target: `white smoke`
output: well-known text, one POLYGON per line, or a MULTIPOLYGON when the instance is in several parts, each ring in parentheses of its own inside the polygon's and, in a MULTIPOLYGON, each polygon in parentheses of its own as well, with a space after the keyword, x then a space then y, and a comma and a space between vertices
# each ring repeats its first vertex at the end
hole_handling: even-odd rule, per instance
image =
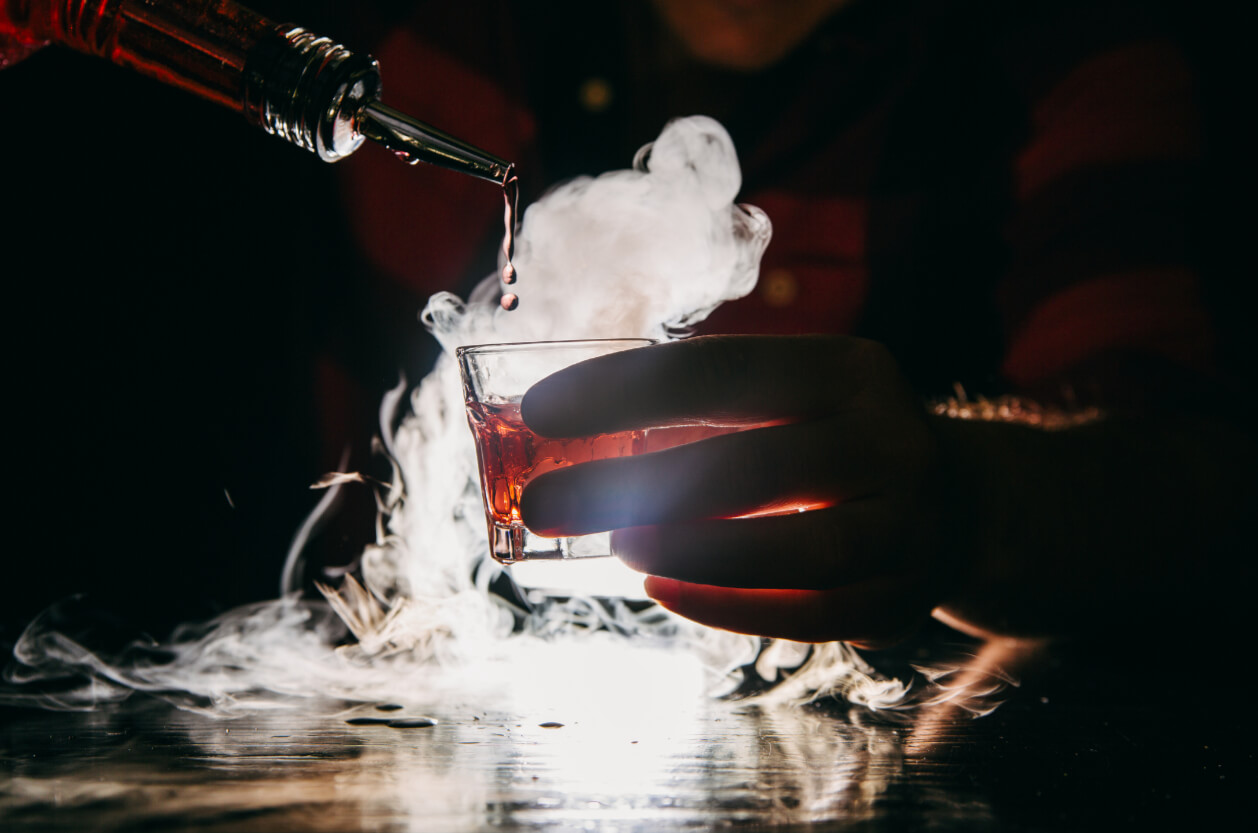
POLYGON ((497 276, 486 278, 467 303, 446 292, 431 298, 421 318, 445 350, 432 372, 411 395, 411 411, 385 445, 397 468, 398 484, 384 507, 388 528, 362 559, 365 593, 350 584, 332 603, 348 595, 365 603, 366 616, 349 615, 362 650, 375 653, 406 652, 411 658, 451 665, 490 661, 510 639, 552 639, 604 630, 653 641, 685 642, 721 673, 755 660, 760 640, 697 628, 657 608, 636 612, 617 600, 538 601, 538 607, 523 615, 486 590, 502 568, 489 559, 472 436, 467 425, 454 349, 472 344, 601 337, 671 338, 699 320, 724 301, 743 296, 755 286, 759 261, 771 235, 769 219, 758 208, 733 203, 742 182, 733 145, 723 128, 711 119, 698 117, 671 122, 653 145, 639 153, 634 168, 570 181, 527 209, 519 230, 513 262, 520 281, 511 287, 520 302, 511 312, 500 308, 497 276), (371 612, 373 598, 385 603, 371 612))
POLYGON ((609 172, 595 178, 584 177, 566 183, 526 210, 517 241, 514 262, 521 283, 511 287, 521 304, 511 313, 494 306, 499 287, 493 279, 486 280, 466 306, 447 292, 432 297, 422 317, 449 354, 464 344, 609 337, 666 338, 705 318, 720 303, 746 295, 756 284, 760 258, 772 233, 767 216, 756 207, 733 204, 742 181, 733 145, 723 128, 710 118, 695 117, 671 122, 656 141, 638 154, 634 169, 609 172))
POLYGON ((677 338, 724 301, 744 296, 754 287, 771 226, 762 210, 733 203, 742 183, 734 147, 724 128, 707 117, 674 120, 637 158, 633 169, 568 182, 528 208, 519 231, 516 254, 518 309, 502 310, 497 275, 485 280, 466 303, 446 292, 432 297, 421 318, 445 349, 431 374, 409 395, 409 412, 393 432, 404 391, 398 389, 382 405, 382 450, 395 466, 392 483, 379 489, 377 539, 361 556, 361 584, 351 577, 324 596, 358 641, 336 648, 333 621, 321 606, 297 601, 298 545, 284 570, 285 597, 182 632, 157 660, 118 662, 97 655, 36 621, 18 645, 16 682, 42 679, 75 669, 88 675, 93 684, 39 700, 45 705, 76 708, 139 690, 178 695, 181 705, 197 704, 219 713, 312 693, 354 700, 428 698, 468 686, 498 685, 511 676, 511 663, 526 655, 535 668, 577 641, 629 642, 689 653, 727 689, 741 682, 741 668, 773 683, 793 668, 795 684, 778 687, 780 698, 797 701, 832 691, 874 708, 896 706, 906 695, 903 684, 879 678, 848 646, 835 643, 813 650, 791 643, 773 643, 696 626, 652 605, 631 605, 620 599, 554 598, 519 604, 489 590, 502 570, 489 556, 472 439, 466 420, 454 349, 469 344, 600 337, 677 338))

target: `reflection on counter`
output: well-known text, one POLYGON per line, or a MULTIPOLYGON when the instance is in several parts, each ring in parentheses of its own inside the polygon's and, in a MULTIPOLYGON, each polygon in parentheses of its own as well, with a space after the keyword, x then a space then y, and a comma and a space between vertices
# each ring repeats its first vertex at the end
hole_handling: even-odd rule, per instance
POLYGON ((576 674, 527 658, 509 675, 488 677, 481 689, 427 697, 419 687, 398 702, 358 703, 314 697, 228 717, 183 709, 144 695, 85 713, 9 710, 0 735, 0 821, 6 831, 189 829, 202 831, 339 830, 600 830, 629 831, 734 829, 883 830, 1112 829, 1127 822, 1139 829, 1183 811, 1200 820, 1221 812, 1253 763, 1244 732, 1217 732, 1200 714, 1184 711, 1170 733, 1172 712, 1147 699, 1123 698, 1120 685, 1104 686, 1106 664, 1087 666, 1011 643, 979 650, 955 686, 1010 677, 1019 666, 1033 681, 1008 691, 1009 702, 980 719, 956 697, 904 711, 876 712, 831 699, 805 706, 757 705, 708 697, 705 674, 686 657, 623 644, 573 644, 563 663, 576 674))

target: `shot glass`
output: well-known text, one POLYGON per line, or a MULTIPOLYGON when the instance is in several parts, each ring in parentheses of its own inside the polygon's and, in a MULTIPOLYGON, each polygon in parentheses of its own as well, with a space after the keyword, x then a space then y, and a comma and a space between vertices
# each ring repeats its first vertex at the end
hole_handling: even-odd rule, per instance
POLYGON ((574 537, 546 538, 528 530, 520 519, 519 502, 524 487, 536 476, 568 465, 643 452, 646 443, 644 431, 629 431, 574 438, 544 438, 532 432, 521 419, 520 404, 524 393, 537 381, 565 367, 587 359, 655 343, 652 339, 627 338, 622 339, 534 342, 467 346, 455 350, 461 373, 468 420, 475 439, 491 552, 497 560, 505 564, 534 559, 575 559, 610 555, 610 534, 600 533, 574 537))

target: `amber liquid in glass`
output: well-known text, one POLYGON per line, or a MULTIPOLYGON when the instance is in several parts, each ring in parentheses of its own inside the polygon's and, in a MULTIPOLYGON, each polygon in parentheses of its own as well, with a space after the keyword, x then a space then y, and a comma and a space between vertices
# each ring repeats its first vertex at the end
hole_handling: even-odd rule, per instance
MULTIPOLYGON (((638 430, 574 438, 546 438, 533 433, 522 421, 519 400, 500 404, 468 403, 467 410, 475 440, 491 540, 497 542, 504 536, 523 536, 524 528, 519 509, 520 497, 525 486, 538 475, 574 464, 640 453, 645 450, 645 432, 638 430)), ((498 560, 510 563, 515 558, 495 544, 494 553, 498 560)), ((565 557, 560 548, 556 548, 554 558, 565 557)))

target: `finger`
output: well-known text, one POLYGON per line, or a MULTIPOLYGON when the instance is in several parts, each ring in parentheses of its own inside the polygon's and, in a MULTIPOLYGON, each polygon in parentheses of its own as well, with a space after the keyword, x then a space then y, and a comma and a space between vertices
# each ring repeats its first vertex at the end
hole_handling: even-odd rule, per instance
POLYGON ((712 336, 690 339, 615 353, 578 363, 538 381, 524 396, 520 410, 528 427, 545 436, 576 436, 695 421, 741 424, 784 418, 803 418, 832 409, 836 402, 856 395, 892 363, 879 344, 849 337, 712 336))
POLYGON ((848 447, 836 419, 756 429, 716 437, 652 453, 596 461, 541 474, 525 487, 520 504, 523 520, 532 531, 547 536, 576 535, 619 528, 701 519, 728 518, 759 512, 826 506, 870 492, 886 473, 869 458, 871 447, 857 442, 848 447))
POLYGON ((914 487, 927 454, 923 433, 899 428, 895 419, 856 409, 827 419, 745 430, 645 454, 596 461, 557 470, 534 478, 525 488, 520 506, 525 524, 540 535, 576 535, 619 528, 704 519, 731 518, 758 513, 830 506, 840 502, 914 487))
POLYGON ((927 618, 930 606, 924 591, 924 583, 914 578, 882 577, 827 590, 723 588, 651 576, 644 583, 647 594, 670 611, 705 625, 734 632, 781 638, 804 642, 844 641, 884 645, 906 638, 927 618))
POLYGON ((894 511, 887 500, 873 499, 850 502, 824 509, 778 516, 730 520, 703 521, 617 530, 612 536, 612 553, 636 571, 687 582, 725 587, 780 589, 825 589, 895 570, 908 559, 894 511))

